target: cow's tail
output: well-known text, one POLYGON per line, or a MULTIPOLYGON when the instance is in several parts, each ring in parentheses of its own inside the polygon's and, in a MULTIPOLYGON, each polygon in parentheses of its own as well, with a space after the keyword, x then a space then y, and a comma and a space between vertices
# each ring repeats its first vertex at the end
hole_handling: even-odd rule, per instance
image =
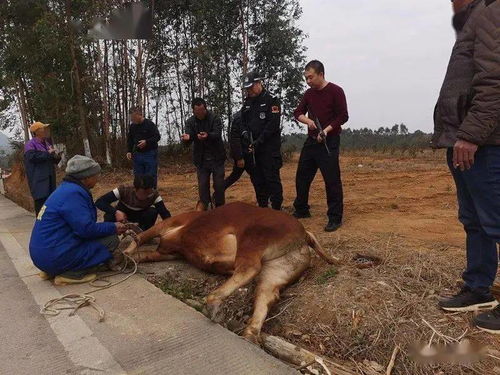
POLYGON ((150 240, 159 236, 161 231, 162 223, 164 222, 160 222, 149 229, 143 232, 137 233, 137 231, 133 230, 126 232, 129 234, 131 234, 134 240, 130 244, 124 252, 126 254, 130 256, 131 255, 136 252, 139 247, 143 244, 150 240))
POLYGON ((313 233, 306 231, 306 241, 309 246, 325 261, 330 264, 340 265, 341 263, 340 259, 336 257, 328 255, 323 248, 313 233))

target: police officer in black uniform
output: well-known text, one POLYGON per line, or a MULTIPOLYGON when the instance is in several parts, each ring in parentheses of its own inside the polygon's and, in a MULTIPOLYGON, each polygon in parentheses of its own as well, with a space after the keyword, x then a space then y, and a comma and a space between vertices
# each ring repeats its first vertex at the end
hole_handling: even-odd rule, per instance
POLYGON ((283 202, 283 190, 280 177, 280 170, 282 166, 281 145, 281 131, 280 127, 281 107, 278 99, 272 96, 264 87, 262 83, 262 77, 256 72, 249 72, 246 77, 243 85, 247 92, 247 97, 243 105, 241 113, 242 138, 247 149, 251 156, 248 161, 255 163, 251 173, 251 179, 255 190, 259 207, 268 207, 270 199, 273 209, 280 210, 283 202))

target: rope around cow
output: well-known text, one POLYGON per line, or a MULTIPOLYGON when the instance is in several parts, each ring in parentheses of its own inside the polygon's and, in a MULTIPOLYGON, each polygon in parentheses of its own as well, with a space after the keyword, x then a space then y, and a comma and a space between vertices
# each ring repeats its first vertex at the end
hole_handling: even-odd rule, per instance
MULTIPOLYGON (((125 261, 121 269, 117 272, 99 277, 92 281, 90 285, 97 288, 82 294, 67 294, 61 297, 50 300, 41 307, 40 313, 47 316, 58 316, 62 310, 71 310, 68 316, 73 316, 82 307, 89 306, 95 309, 98 314, 98 321, 101 322, 105 320, 105 310, 96 303, 96 298, 90 294, 116 286, 124 282, 137 273, 138 269, 138 263, 131 257, 122 251, 125 261), (116 282, 112 282, 107 278, 121 274, 128 274, 123 279, 116 282), (133 271, 126 271, 130 260, 133 265, 133 271), (96 285, 96 283, 106 283, 103 285, 96 285)), ((127 236, 131 236, 135 242, 139 242, 136 233, 138 228, 134 225, 129 223, 130 229, 126 231, 120 242, 120 244, 124 241, 127 236)))

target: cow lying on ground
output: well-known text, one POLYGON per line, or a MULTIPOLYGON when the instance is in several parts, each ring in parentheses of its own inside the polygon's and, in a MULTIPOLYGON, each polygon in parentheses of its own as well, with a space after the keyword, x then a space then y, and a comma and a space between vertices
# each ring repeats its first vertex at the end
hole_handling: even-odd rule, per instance
POLYGON ((225 283, 206 297, 206 310, 209 317, 214 320, 224 299, 258 276, 253 314, 242 336, 255 343, 259 342, 261 329, 270 308, 278 299, 280 290, 297 279, 310 265, 310 248, 314 249, 320 257, 329 263, 338 263, 338 261, 327 255, 312 233, 306 231, 302 224, 296 219, 283 212, 257 207, 244 203, 236 202, 205 212, 189 212, 164 220, 148 230, 139 234, 137 239, 124 252, 141 262, 172 260, 180 256, 199 269, 214 273, 232 275, 225 283), (155 237, 160 237, 160 244, 155 252, 136 252, 138 247, 155 237))

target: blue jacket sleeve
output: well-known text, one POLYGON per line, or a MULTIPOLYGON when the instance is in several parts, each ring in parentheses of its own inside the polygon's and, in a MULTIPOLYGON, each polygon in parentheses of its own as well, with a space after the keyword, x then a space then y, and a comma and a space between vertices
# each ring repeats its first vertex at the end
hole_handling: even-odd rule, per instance
POLYGON ((114 223, 97 223, 94 218, 88 204, 87 200, 83 193, 78 193, 71 201, 67 201, 61 208, 61 215, 63 218, 70 226, 76 235, 84 239, 96 239, 115 234, 116 232, 116 227, 114 223))

